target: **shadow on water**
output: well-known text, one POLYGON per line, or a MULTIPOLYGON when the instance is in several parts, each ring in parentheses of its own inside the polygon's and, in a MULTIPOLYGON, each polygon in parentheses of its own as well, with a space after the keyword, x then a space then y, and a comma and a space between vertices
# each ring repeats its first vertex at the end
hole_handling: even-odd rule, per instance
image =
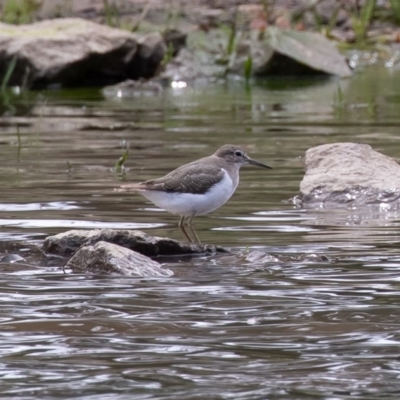
POLYGON ((399 390, 399 325, 400 298, 398 212, 377 213, 337 210, 303 210, 287 201, 297 194, 303 174, 303 151, 318 144, 343 141, 365 142, 396 159, 399 151, 398 71, 370 68, 343 82, 334 79, 303 82, 289 80, 259 82, 246 91, 240 82, 189 87, 184 90, 167 90, 160 95, 121 99, 104 99, 99 91, 46 91, 16 95, 10 101, 11 109, 2 103, 0 123, 1 253, 23 258, 2 258, 0 344, 2 395, 12 398, 53 397, 163 399, 225 398, 246 399, 376 399, 397 399, 399 390), (208 216, 196 218, 197 233, 206 242, 230 247, 233 254, 173 260, 166 264, 176 274, 171 278, 155 279, 63 274, 60 267, 64 260, 45 257, 34 248, 44 237, 71 229, 116 228, 141 229, 150 234, 180 239, 176 217, 157 209, 140 196, 116 194, 112 189, 123 182, 138 181, 163 175, 178 165, 212 153, 224 142, 243 145, 251 156, 275 167, 270 171, 243 167, 239 189, 227 204, 208 216), (113 173, 114 165, 129 141, 130 153, 123 176, 113 173))

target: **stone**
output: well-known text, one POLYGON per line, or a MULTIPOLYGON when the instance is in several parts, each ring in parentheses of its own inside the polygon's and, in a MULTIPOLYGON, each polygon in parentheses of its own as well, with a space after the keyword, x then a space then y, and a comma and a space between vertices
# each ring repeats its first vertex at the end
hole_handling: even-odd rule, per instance
POLYGON ((110 99, 131 98, 139 97, 144 96, 157 96, 163 93, 163 86, 158 82, 139 79, 135 81, 133 80, 127 80, 117 84, 104 87, 102 90, 103 96, 110 99))
POLYGON ((67 18, 42 21, 27 25, 18 26, 0 23, 0 80, 1 82, 14 59, 16 63, 10 78, 9 85, 19 86, 24 85, 33 88, 38 88, 50 85, 71 86, 87 86, 113 84, 128 79, 137 79, 141 77, 152 77, 157 71, 166 51, 166 46, 160 34, 153 34, 141 37, 130 32, 94 23, 87 20, 76 18, 67 18))
POLYGON ((300 194, 297 199, 302 206, 311 207, 357 206, 370 205, 400 205, 400 165, 391 158, 372 149, 370 145, 354 143, 335 143, 317 146, 306 151, 305 158, 306 173, 300 185, 300 194))
MULTIPOLYGON (((188 82, 197 81, 203 81, 207 82, 211 81, 215 81, 217 77, 223 76, 226 66, 214 62, 213 56, 209 52, 192 50, 184 48, 185 49, 180 50, 179 54, 166 65, 164 70, 160 75, 160 79, 164 79, 166 81, 178 81, 180 80, 188 82)), ((201 31, 200 35, 204 33, 201 31)))
POLYGON ((126 230, 98 229, 96 230, 72 230, 52 236, 47 237, 44 241, 42 248, 45 253, 63 256, 69 256, 84 245, 93 245, 100 241, 111 243, 130 249, 146 256, 154 257, 159 256, 196 255, 203 254, 224 253, 228 251, 220 247, 181 242, 168 238, 154 237, 137 230, 126 230))
POLYGON ((68 261, 64 268, 70 268, 73 272, 80 273, 94 273, 98 274, 109 273, 114 273, 128 276, 151 277, 168 277, 174 275, 171 270, 162 268, 161 264, 147 257, 124 247, 102 241, 98 241, 95 245, 86 245, 81 247, 68 261))
POLYGON ((270 254, 260 251, 256 250, 251 252, 245 256, 245 261, 251 263, 255 265, 271 263, 277 264, 278 263, 306 263, 327 262, 331 261, 324 255, 320 254, 300 253, 296 255, 288 254, 270 254))
POLYGON ((130 75, 129 78, 136 79, 143 78, 148 79, 158 74, 160 68, 164 57, 167 51, 167 47, 161 34, 159 33, 151 33, 138 39, 138 43, 139 47, 134 59, 134 70, 130 71, 130 75))
POLYGON ((266 31, 265 38, 259 45, 258 52, 255 48, 253 51, 255 60, 254 65, 254 73, 259 76, 268 75, 299 75, 324 74, 335 75, 341 77, 347 77, 351 76, 352 72, 344 56, 338 50, 334 42, 329 40, 320 33, 312 32, 304 32, 286 29, 281 29, 277 27, 269 27, 266 31))
POLYGON ((168 50, 174 58, 178 53, 182 49, 186 46, 186 40, 187 34, 175 29, 167 29, 163 34, 163 38, 168 50))
POLYGON ((231 55, 227 51, 227 45, 230 39, 229 30, 219 29, 211 29, 207 31, 194 31, 187 34, 187 48, 182 49, 175 58, 166 65, 160 77, 172 80, 197 81, 202 80, 210 81, 225 77, 228 73, 243 76, 248 59, 252 59, 252 74, 256 76, 281 75, 335 75, 341 77, 351 76, 352 72, 345 57, 339 52, 334 43, 319 33, 307 32, 301 32, 269 26, 261 33, 256 30, 246 31, 239 35, 231 55))

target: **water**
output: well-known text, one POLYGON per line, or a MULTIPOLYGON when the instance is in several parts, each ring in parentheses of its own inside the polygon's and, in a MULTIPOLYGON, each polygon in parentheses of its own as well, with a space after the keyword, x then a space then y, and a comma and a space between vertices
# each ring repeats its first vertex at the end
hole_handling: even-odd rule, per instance
POLYGON ((302 210, 288 201, 297 194, 303 171, 303 151, 318 144, 342 141, 364 142, 398 160, 400 115, 399 108, 400 72, 370 67, 346 81, 328 80, 302 81, 295 79, 261 81, 247 91, 239 81, 170 91, 159 97, 107 100, 97 91, 46 91, 2 103, 0 150, 0 253, 24 257, 14 262, 2 261, 0 332, 0 393, 3 398, 34 399, 72 398, 89 399, 397 399, 400 388, 400 329, 399 216, 396 212, 386 213, 337 210, 302 210), (64 260, 46 257, 35 248, 47 236, 71 229, 114 228, 142 229, 150 234, 180 239, 177 218, 157 209, 140 196, 128 196, 112 192, 118 184, 160 176, 180 164, 208 155, 225 142, 243 145, 252 157, 274 167, 273 171, 243 167, 239 189, 227 204, 209 216, 196 218, 196 230, 203 241, 231 248, 231 255, 162 260, 176 274, 171 278, 153 279, 63 274, 60 268, 64 260), (131 152, 122 177, 112 171, 128 140, 131 152))

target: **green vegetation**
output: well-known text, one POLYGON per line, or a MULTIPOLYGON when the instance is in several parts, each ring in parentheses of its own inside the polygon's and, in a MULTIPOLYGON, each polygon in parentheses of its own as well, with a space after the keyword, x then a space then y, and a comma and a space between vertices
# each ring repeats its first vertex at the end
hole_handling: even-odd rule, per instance
POLYGON ((114 27, 118 27, 121 25, 119 11, 117 6, 113 3, 110 4, 108 0, 103 0, 103 4, 105 17, 105 23, 109 26, 114 27))
POLYGON ((161 66, 163 67, 169 63, 173 58, 174 50, 174 48, 172 43, 169 43, 167 49, 167 50, 164 55, 163 59, 161 62, 161 66))
POLYGON ((33 22, 35 12, 41 7, 42 3, 40 0, 5 0, 0 3, 1 5, 1 21, 11 24, 24 24, 28 23, 33 22))
POLYGON ((6 72, 1 83, 0 90, 1 93, 4 93, 6 90, 6 88, 14 70, 16 66, 17 58, 14 56, 8 65, 6 72))
POLYGON ((248 57, 244 63, 244 75, 246 83, 247 84, 248 84, 252 74, 252 68, 253 60, 251 56, 248 56, 248 57))
POLYGON ((398 22, 400 22, 400 0, 390 0, 391 7, 391 11, 392 9, 394 19, 398 22))
POLYGON ((124 164, 127 159, 129 155, 129 145, 127 144, 124 152, 120 158, 117 161, 114 166, 114 171, 119 175, 123 175, 124 173, 124 164))
POLYGON ((366 35, 372 19, 376 6, 376 0, 365 0, 362 7, 358 7, 358 1, 356 8, 352 13, 353 29, 356 37, 356 41, 360 43, 366 40, 366 35))
POLYGON ((335 113, 338 120, 342 120, 344 117, 346 109, 346 104, 344 98, 344 94, 339 81, 337 85, 337 89, 335 95, 334 93, 333 105, 333 109, 335 113))

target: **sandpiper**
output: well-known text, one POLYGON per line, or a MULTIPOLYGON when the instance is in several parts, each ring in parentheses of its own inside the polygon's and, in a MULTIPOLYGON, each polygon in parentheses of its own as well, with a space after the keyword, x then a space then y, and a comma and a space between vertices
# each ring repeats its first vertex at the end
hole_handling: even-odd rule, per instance
POLYGON ((121 192, 132 192, 139 193, 159 207, 171 213, 181 217, 178 226, 189 242, 201 243, 193 226, 193 220, 195 216, 207 214, 218 208, 228 201, 235 191, 239 182, 239 171, 241 167, 248 164, 270 169, 271 167, 249 157, 243 149, 235 145, 228 144, 219 148, 213 155, 205 157, 179 167, 163 177, 138 183, 125 185, 115 190, 121 192), (188 218, 187 225, 191 232, 192 236, 190 236, 185 226, 185 218, 188 218))

